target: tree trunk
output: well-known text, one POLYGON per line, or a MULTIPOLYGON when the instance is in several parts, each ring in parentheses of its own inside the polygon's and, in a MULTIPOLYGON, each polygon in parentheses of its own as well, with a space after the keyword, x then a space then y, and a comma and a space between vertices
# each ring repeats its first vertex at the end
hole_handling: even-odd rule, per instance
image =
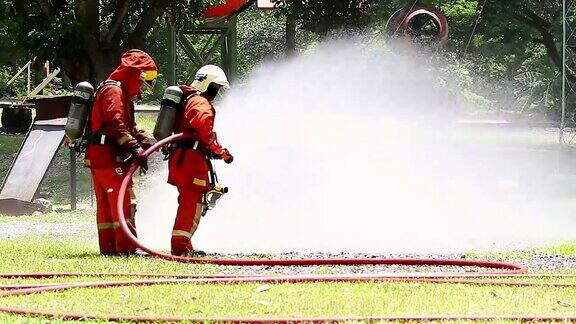
MULTIPOLYGON (((102 1, 90 0, 36 0, 45 18, 52 23, 56 22, 60 15, 67 12, 71 8, 80 25, 80 31, 83 36, 83 49, 80 53, 76 53, 62 57, 57 53, 62 69, 73 85, 83 81, 88 81, 95 85, 106 79, 113 70, 119 63, 121 51, 143 46, 147 34, 156 23, 157 19, 165 12, 167 7, 174 0, 162 0, 146 1, 146 5, 143 5, 141 15, 136 25, 128 35, 124 35, 123 28, 133 0, 122 0, 116 1, 116 5, 109 8, 114 8, 114 14, 110 22, 110 26, 106 32, 102 29, 104 24, 101 20, 102 1), (73 3, 72 7, 66 6, 67 3, 73 3)), ((24 5, 25 1, 14 1, 19 12, 24 18, 28 13, 24 5)), ((80 44, 70 44, 76 46, 80 44)))
POLYGON ((70 57, 61 59, 63 71, 68 77, 73 85, 83 81, 89 81, 91 84, 96 85, 105 80, 119 63, 120 54, 119 50, 100 50, 90 57, 86 52, 83 56, 70 57))
MULTIPOLYGON (((515 18, 524 23, 530 27, 535 29, 543 38, 537 41, 545 46, 550 61, 562 72, 563 63, 561 54, 556 45, 556 39, 552 31, 552 24, 536 14, 535 12, 525 9, 524 9, 522 13, 515 15, 515 18)), ((567 72, 567 79, 576 84, 576 73, 568 66, 566 66, 567 72)))

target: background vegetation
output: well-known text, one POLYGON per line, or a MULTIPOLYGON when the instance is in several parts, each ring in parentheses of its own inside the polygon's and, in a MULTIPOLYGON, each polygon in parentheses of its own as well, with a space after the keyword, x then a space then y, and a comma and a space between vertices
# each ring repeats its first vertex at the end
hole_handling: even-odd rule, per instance
MULTIPOLYGON (((240 77, 244 76, 256 65, 265 60, 284 58, 286 51, 286 17, 294 19, 297 26, 297 51, 312 48, 320 40, 337 31, 350 30, 385 34, 384 27, 386 20, 399 8, 419 3, 428 3, 439 7, 448 17, 450 28, 450 36, 444 56, 450 59, 448 68, 457 75, 458 84, 472 104, 483 110, 504 111, 526 117, 545 117, 554 121, 558 118, 560 90, 562 7, 558 0, 513 0, 509 1, 489 0, 425 0, 421 1, 401 0, 298 0, 272 13, 251 8, 239 16, 239 65, 240 77), (500 92, 513 93, 511 100, 501 101, 500 92)), ((50 61, 55 65, 63 67, 65 74, 72 82, 82 79, 97 81, 105 77, 113 67, 121 51, 130 47, 140 47, 152 53, 163 70, 167 65, 167 13, 172 13, 177 26, 187 28, 201 23, 200 17, 201 5, 219 1, 168 1, 123 0, 117 1, 82 2, 68 0, 48 1, 44 0, 30 1, 0 0, 0 36, 3 40, 0 46, 0 96, 17 95, 13 88, 6 87, 6 80, 22 65, 32 57, 50 61)), ((185 61, 184 53, 178 53, 181 64, 179 72, 183 75, 193 68, 185 61)), ((166 83, 165 77, 161 76, 157 90, 148 100, 158 99, 166 83)), ((576 75, 569 64, 569 78, 576 82, 576 75)), ((574 21, 574 13, 569 14, 570 21, 574 21)), ((569 98, 572 103, 576 98, 569 98)), ((571 103, 568 108, 573 111, 571 103)))

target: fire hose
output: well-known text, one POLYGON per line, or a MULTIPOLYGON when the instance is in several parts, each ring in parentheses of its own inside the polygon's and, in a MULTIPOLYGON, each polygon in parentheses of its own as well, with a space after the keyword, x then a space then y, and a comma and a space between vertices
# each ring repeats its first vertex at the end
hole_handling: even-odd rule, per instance
MULTIPOLYGON (((392 265, 476 267, 494 269, 489 271, 443 273, 439 272, 421 273, 393 273, 330 275, 204 275, 182 274, 107 273, 11 273, 0 274, 0 278, 8 279, 21 278, 37 279, 85 276, 118 278, 135 277, 140 279, 130 280, 0 285, 0 301, 2 297, 26 295, 62 291, 77 288, 105 288, 135 286, 146 286, 183 283, 195 284, 287 283, 332 282, 413 282, 516 286, 520 287, 535 286, 549 286, 563 288, 575 288, 576 284, 563 282, 516 281, 520 278, 546 277, 551 278, 575 278, 576 275, 528 274, 528 269, 524 265, 502 262, 459 259, 357 258, 301 259, 239 259, 175 256, 154 250, 144 245, 132 234, 127 225, 122 205, 129 183, 139 166, 135 163, 130 166, 122 184, 118 200, 118 210, 120 227, 134 245, 151 256, 166 260, 185 263, 199 263, 230 266, 309 266, 352 265, 392 265)), ((76 320, 94 319, 99 320, 143 322, 166 321, 170 322, 183 321, 207 321, 241 323, 252 322, 268 323, 273 322, 301 322, 320 323, 340 321, 426 321, 449 320, 471 320, 576 321, 576 314, 568 316, 522 315, 426 315, 306 318, 290 317, 261 318, 257 317, 221 317, 134 316, 111 314, 103 316, 91 314, 49 311, 4 306, 0 304, 0 312, 29 316, 38 316, 76 320)), ((165 145, 186 138, 181 134, 177 134, 160 141, 145 152, 147 157, 165 145)))

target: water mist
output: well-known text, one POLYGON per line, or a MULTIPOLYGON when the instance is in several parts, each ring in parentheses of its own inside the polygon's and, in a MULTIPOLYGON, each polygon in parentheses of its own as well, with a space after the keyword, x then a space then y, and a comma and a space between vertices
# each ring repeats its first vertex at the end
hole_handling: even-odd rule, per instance
MULTIPOLYGON (((570 182, 556 174, 553 152, 506 142, 513 135, 503 131, 487 141, 478 140, 477 133, 456 126, 460 107, 453 95, 458 89, 441 88, 439 78, 450 79, 449 75, 440 75, 429 56, 404 48, 392 51, 381 45, 366 45, 361 39, 352 38, 323 43, 312 53, 282 62, 270 62, 256 69, 243 84, 231 90, 217 108, 216 129, 222 144, 236 156, 233 164, 216 163, 219 179, 231 189, 216 208, 203 218, 193 241, 195 248, 221 253, 285 252, 447 253, 527 247, 574 237, 576 208, 567 203, 575 193, 570 182)), ((163 164, 162 171, 152 175, 152 184, 141 193, 138 220, 139 234, 148 245, 167 249, 177 204, 175 188, 166 184, 167 166, 163 164)))

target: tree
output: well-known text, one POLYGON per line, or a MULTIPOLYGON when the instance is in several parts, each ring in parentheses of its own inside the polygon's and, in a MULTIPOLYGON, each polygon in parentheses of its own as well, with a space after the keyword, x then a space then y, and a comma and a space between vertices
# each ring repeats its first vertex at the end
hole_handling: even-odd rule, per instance
MULTIPOLYGON (((451 21, 451 40, 454 50, 465 53, 482 67, 481 72, 495 77, 506 78, 527 89, 529 99, 521 106, 522 112, 533 100, 541 105, 554 107, 560 97, 558 84, 560 80, 558 76, 562 68, 561 46, 562 36, 562 2, 555 0, 511 0, 504 2, 496 0, 477 1, 465 0, 454 0, 444 1, 436 0, 437 4, 446 12, 450 20, 459 17, 459 21, 451 21), (478 24, 471 39, 470 46, 466 46, 471 36, 477 16, 479 17, 478 24), (534 93, 535 89, 539 89, 540 94, 534 93)), ((572 82, 576 82, 575 66, 568 63, 568 79, 572 82)), ((576 48, 569 46, 569 54, 573 56, 576 48)), ((574 13, 569 13, 569 19, 574 19, 574 13)))
MULTIPOLYGON (((156 26, 159 19, 167 12, 171 12, 174 20, 180 27, 199 22, 203 0, 0 0, 0 22, 7 19, 13 23, 4 27, 10 38, 27 51, 29 55, 57 62, 73 83, 85 80, 96 82, 104 79, 117 63, 121 52, 131 48, 146 48, 146 36, 156 26)), ((212 4, 215 0, 203 1, 212 4)))
MULTIPOLYGON (((562 15, 562 5, 560 1, 547 0, 545 1, 523 1, 515 0, 516 4, 509 4, 517 8, 514 10, 508 9, 504 10, 505 6, 495 1, 490 1, 488 9, 488 13, 493 15, 496 14, 503 18, 518 22, 529 31, 521 32, 516 35, 523 37, 533 43, 540 44, 544 46, 550 60, 558 69, 562 69, 562 60, 559 48, 562 37, 561 23, 562 15)), ((571 81, 576 81, 576 75, 572 71, 570 75, 571 81)))
POLYGON ((291 1, 287 0, 273 0, 276 6, 280 8, 279 13, 297 21, 302 29, 308 31, 316 33, 321 36, 325 36, 332 31, 339 29, 351 29, 367 27, 369 24, 369 14, 367 14, 371 7, 374 0, 295 0, 291 1))

